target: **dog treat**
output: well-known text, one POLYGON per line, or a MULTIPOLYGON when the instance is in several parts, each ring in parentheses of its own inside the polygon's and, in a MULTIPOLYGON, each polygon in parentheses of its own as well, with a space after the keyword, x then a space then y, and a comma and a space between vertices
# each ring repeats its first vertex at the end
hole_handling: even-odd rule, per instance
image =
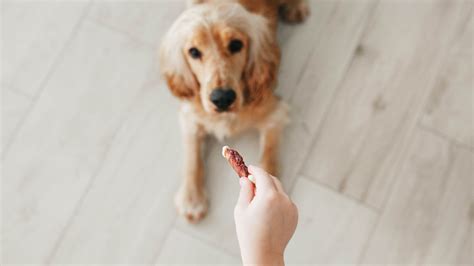
POLYGON ((222 153, 223 157, 227 159, 227 160, 239 177, 247 177, 250 181, 254 182, 254 180, 253 176, 249 174, 248 169, 242 157, 237 151, 232 149, 227 146, 223 146, 222 153))
POLYGON ((239 177, 248 177, 249 174, 248 169, 242 157, 237 151, 232 149, 227 146, 223 146, 222 153, 223 157, 227 159, 229 163, 232 167, 239 177))

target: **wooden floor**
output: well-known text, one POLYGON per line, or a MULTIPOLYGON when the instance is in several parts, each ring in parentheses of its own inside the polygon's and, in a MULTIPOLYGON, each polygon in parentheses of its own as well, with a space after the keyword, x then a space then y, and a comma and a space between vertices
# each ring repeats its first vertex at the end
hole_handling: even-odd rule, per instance
MULTIPOLYGON (((232 213, 239 187, 236 179, 219 156, 221 144, 211 139, 206 150, 207 185, 211 204, 209 215, 199 224, 191 225, 175 215, 173 196, 180 182, 182 153, 177 115, 178 103, 170 94, 158 74, 156 49, 162 36, 185 6, 179 1, 5 1, 1 2, 2 38, 2 250, 4 263, 89 264, 233 264, 240 263, 232 213)), ((279 32, 283 54, 278 93, 292 105, 292 123, 287 129, 283 140, 281 180, 299 208, 299 226, 286 252, 287 264, 473 265, 474 178, 473 13, 473 0, 317 0, 311 1, 312 15, 303 25, 281 25, 279 32)), ((250 133, 225 142, 242 151, 251 162, 257 160, 257 136, 250 133)))

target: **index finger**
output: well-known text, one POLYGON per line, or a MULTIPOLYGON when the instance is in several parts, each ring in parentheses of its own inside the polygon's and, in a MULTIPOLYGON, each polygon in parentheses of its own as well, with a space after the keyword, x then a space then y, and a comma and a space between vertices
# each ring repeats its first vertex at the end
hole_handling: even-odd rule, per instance
POLYGON ((248 168, 249 172, 255 177, 255 186, 257 189, 270 190, 276 190, 276 187, 274 183, 272 178, 267 172, 260 168, 255 166, 249 165, 248 168))

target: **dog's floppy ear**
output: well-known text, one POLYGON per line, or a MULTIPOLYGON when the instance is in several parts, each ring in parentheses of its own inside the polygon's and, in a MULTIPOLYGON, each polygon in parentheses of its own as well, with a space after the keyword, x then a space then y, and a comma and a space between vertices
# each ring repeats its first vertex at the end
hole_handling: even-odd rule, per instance
POLYGON ((173 28, 165 35, 159 53, 160 71, 162 75, 166 80, 169 88, 173 95, 181 99, 189 99, 195 96, 198 92, 198 84, 184 57, 180 44, 180 40, 172 32, 173 28))
POLYGON ((194 90, 189 87, 184 81, 184 80, 181 75, 177 74, 169 73, 164 73, 165 78, 167 82, 169 88, 173 95, 177 97, 182 99, 191 98, 194 96, 194 90))
POLYGON ((275 39, 268 33, 268 26, 265 25, 265 27, 261 27, 260 32, 258 27, 252 28, 258 32, 249 34, 250 40, 249 60, 244 73, 244 78, 251 101, 255 101, 257 102, 265 98, 266 95, 272 93, 273 88, 276 86, 278 70, 280 59, 280 51, 275 39))

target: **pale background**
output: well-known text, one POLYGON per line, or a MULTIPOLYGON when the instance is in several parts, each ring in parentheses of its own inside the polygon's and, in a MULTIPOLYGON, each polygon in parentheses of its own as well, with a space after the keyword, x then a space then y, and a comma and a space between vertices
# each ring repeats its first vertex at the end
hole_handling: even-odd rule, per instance
MULTIPOLYGON (((2 56, 2 256, 5 263, 146 264, 164 263, 219 264, 240 263, 232 216, 233 208, 239 188, 237 179, 219 154, 221 144, 211 139, 206 150, 206 178, 211 204, 209 215, 198 225, 187 224, 174 210, 173 197, 181 178, 182 153, 177 116, 178 104, 159 77, 156 53, 161 37, 185 6, 181 1, 1 1, 2 56)), ((279 32, 283 54, 277 92, 292 106, 292 121, 283 138, 281 179, 299 208, 300 218, 297 231, 286 252, 288 264, 421 264, 472 265, 474 205, 473 185, 474 141, 473 116, 473 2, 469 0, 347 0, 327 1, 311 1, 312 15, 304 25, 281 25, 279 32)), ((249 134, 224 142, 241 150, 249 162, 257 162, 257 134, 249 134)))

